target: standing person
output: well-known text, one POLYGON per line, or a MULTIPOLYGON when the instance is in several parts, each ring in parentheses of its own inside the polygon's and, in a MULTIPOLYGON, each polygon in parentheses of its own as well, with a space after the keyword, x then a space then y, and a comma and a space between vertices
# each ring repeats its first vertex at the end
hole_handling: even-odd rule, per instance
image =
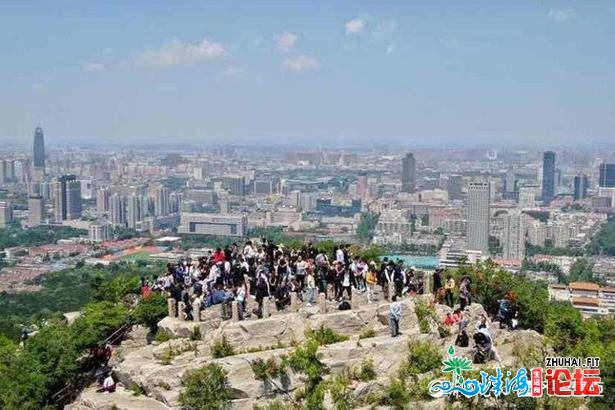
POLYGON ((357 287, 359 292, 364 292, 366 289, 365 278, 366 272, 367 274, 368 267, 367 263, 362 259, 358 259, 356 263, 355 282, 357 283, 357 287))
POLYGON ((340 288, 339 295, 340 300, 343 296, 343 292, 346 291, 348 296, 348 300, 352 300, 352 285, 351 274, 350 270, 346 268, 342 265, 338 263, 338 267, 342 266, 341 267, 341 273, 339 277, 340 279, 339 290, 340 288))
POLYGON ((327 257, 323 252, 319 252, 315 258, 316 272, 316 279, 318 280, 319 290, 320 292, 325 294, 325 299, 329 296, 327 291, 328 285, 328 279, 329 269, 327 257))
POLYGON ((393 295, 389 295, 389 283, 394 283, 395 270, 394 261, 389 261, 386 265, 382 274, 382 284, 383 292, 385 299, 389 299, 388 298, 393 295))
POLYGON ((446 304, 450 307, 453 307, 453 293, 455 286, 455 282, 451 275, 447 275, 447 279, 445 285, 445 300, 446 304))
POLYGON ((442 288, 442 278, 441 276, 443 272, 443 268, 440 266, 438 266, 433 275, 433 289, 434 295, 437 295, 440 288, 442 288))
POLYGON ((298 282, 299 286, 299 287, 302 291, 305 285, 305 276, 307 264, 307 263, 300 255, 297 257, 296 268, 296 278, 298 282))
POLYGON ((471 282, 469 276, 464 276, 461 280, 459 286, 459 301, 461 310, 465 309, 465 307, 470 305, 471 303, 470 290, 470 286, 471 282))
POLYGON ((247 288, 244 282, 242 280, 236 290, 236 299, 238 303, 239 317, 240 320, 244 320, 246 308, 247 288))
POLYGON ((314 277, 313 270, 314 269, 308 269, 307 272, 306 280, 307 298, 308 300, 306 306, 311 307, 315 302, 316 282, 314 277))
POLYGON ((401 317, 402 309, 401 304, 397 301, 397 297, 394 295, 392 298, 392 302, 390 305, 389 321, 389 325, 392 337, 396 337, 400 335, 399 328, 401 317))
POLYGON ((375 262, 372 261, 369 266, 366 277, 366 281, 367 297, 368 303, 373 303, 372 297, 373 295, 374 289, 378 282, 375 262))

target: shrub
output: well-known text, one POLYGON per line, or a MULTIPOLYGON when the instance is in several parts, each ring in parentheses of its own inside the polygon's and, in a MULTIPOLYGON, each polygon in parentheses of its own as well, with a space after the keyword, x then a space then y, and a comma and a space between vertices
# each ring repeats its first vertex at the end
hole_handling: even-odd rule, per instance
POLYGON ((202 335, 200 327, 196 326, 194 326, 192 330, 189 338, 191 339, 189 340, 195 341, 202 340, 202 335))
POLYGON ((359 380, 364 382, 369 381, 375 379, 377 375, 374 364, 373 360, 371 359, 364 359, 361 364, 358 370, 355 374, 355 377, 359 380))
POLYGON ((255 375, 255 379, 263 381, 273 378, 275 378, 282 374, 284 370, 282 366, 280 366, 274 358, 271 357, 265 361, 259 358, 256 359, 250 363, 251 368, 255 375))
POLYGON ((158 322, 168 315, 168 307, 167 298, 161 294, 155 293, 148 298, 140 300, 132 313, 132 317, 135 323, 141 324, 149 328, 152 334, 155 334, 158 328, 158 322))
POLYGON ((403 409, 407 407, 411 397, 410 393, 406 387, 405 382, 398 378, 392 378, 390 384, 385 387, 382 396, 380 397, 379 404, 387 406, 391 406, 396 409, 403 409))
POLYGON ((430 318, 434 318, 436 315, 434 308, 427 303, 420 300, 417 300, 415 304, 415 311, 419 324, 419 328, 422 333, 429 333, 431 329, 430 322, 430 318))
POLYGON ((404 379, 409 376, 416 378, 417 375, 435 370, 441 367, 442 363, 442 355, 438 348, 425 341, 420 342, 411 342, 409 345, 410 351, 406 363, 403 364, 400 370, 400 377, 404 379))
POLYGON ((332 344, 345 341, 349 339, 349 337, 345 335, 341 334, 330 328, 322 325, 316 330, 308 329, 306 332, 306 337, 316 340, 320 345, 325 345, 332 344))
POLYGON ((355 399, 352 390, 349 386, 351 381, 347 371, 337 375, 328 383, 328 387, 332 400, 335 405, 336 410, 348 410, 356 407, 355 404, 355 399))
POLYGON ((161 343, 165 342, 174 338, 173 334, 168 331, 164 329, 158 329, 158 331, 156 332, 154 340, 157 342, 161 343))
POLYGON ((363 339, 375 337, 376 335, 376 331, 373 329, 369 328, 362 331, 359 336, 359 339, 363 339))
POLYGON ((225 409, 230 408, 230 401, 232 398, 230 385, 228 381, 226 371, 219 365, 215 363, 209 363, 199 369, 193 370, 188 370, 182 378, 182 384, 183 388, 178 399, 183 409, 188 410, 196 410, 225 409))
POLYGON ((189 342, 185 342, 176 344, 175 345, 171 342, 167 348, 164 351, 161 357, 161 363, 165 365, 169 365, 174 358, 182 354, 191 350, 196 352, 197 345, 189 342))
POLYGON ((211 349, 212 356, 215 358, 220 358, 235 355, 233 347, 227 340, 225 336, 223 336, 221 341, 217 341, 212 344, 211 349))

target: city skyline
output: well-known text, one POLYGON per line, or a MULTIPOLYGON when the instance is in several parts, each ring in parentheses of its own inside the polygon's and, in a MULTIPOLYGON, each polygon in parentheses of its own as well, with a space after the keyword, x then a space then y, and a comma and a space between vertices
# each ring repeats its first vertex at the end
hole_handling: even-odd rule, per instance
POLYGON ((553 3, 504 6, 468 2, 421 4, 358 2, 343 8, 331 3, 317 12, 308 1, 282 5, 278 2, 243 3, 239 8, 223 4, 187 2, 182 4, 93 2, 83 9, 66 3, 33 8, 22 2, 2 2, 0 34, 9 39, 3 49, 6 59, 0 73, 8 81, 0 100, 0 142, 24 141, 39 123, 54 142, 157 143, 172 141, 179 143, 274 143, 279 140, 328 145, 361 145, 378 140, 396 146, 499 146, 610 143, 615 129, 613 57, 608 50, 615 7, 610 4, 553 3), (45 49, 38 46, 41 35, 48 39, 45 49), (129 28, 118 31, 115 25, 129 28))

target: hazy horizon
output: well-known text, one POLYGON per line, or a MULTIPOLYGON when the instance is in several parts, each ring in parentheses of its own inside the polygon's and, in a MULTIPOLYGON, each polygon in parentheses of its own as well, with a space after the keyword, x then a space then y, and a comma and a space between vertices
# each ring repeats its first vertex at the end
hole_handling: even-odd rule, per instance
POLYGON ((332 3, 259 1, 230 3, 115 1, 33 3, 8 1, 0 3, 0 24, 3 90, 0 96, 0 143, 30 145, 35 126, 43 126, 47 144, 121 145, 164 144, 227 144, 340 147, 382 144, 394 147, 420 148, 473 147, 477 148, 612 145, 615 137, 615 55, 610 51, 615 34, 615 3, 579 3, 562 1, 520 4, 476 2, 374 2, 332 3))

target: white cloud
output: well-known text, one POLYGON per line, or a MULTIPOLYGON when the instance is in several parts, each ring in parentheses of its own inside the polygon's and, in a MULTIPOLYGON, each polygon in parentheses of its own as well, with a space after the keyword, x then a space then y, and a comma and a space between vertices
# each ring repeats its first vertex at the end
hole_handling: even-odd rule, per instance
POLYGON ((82 66, 83 71, 90 72, 101 71, 105 69, 105 66, 101 63, 95 62, 91 62, 93 63, 87 63, 82 66))
POLYGON ((345 30, 346 34, 352 35, 356 35, 360 34, 364 32, 367 26, 369 18, 366 16, 361 16, 363 17, 358 17, 348 21, 345 24, 345 30))
POLYGON ((393 44, 390 44, 391 45, 387 46, 387 48, 386 50, 388 54, 393 54, 395 52, 396 48, 397 47, 393 44))
POLYGON ((276 50, 283 52, 290 52, 294 47, 298 38, 296 34, 288 32, 284 32, 275 35, 274 38, 275 46, 276 50))
POLYGON ((283 60, 282 67, 287 70, 298 72, 306 71, 320 67, 320 62, 316 58, 305 55, 296 55, 298 56, 289 57, 283 60))
POLYGON ((158 49, 148 50, 142 53, 137 60, 138 64, 144 65, 161 66, 188 65, 202 60, 206 60, 218 58, 224 55, 226 51, 223 45, 220 43, 203 39, 200 43, 196 44, 185 43, 173 38, 158 49))
POLYGON ((568 20, 573 17, 574 17, 575 14, 573 9, 569 8, 563 9, 558 9, 554 8, 549 10, 547 16, 552 19, 559 22, 564 22, 568 20))
POLYGON ((225 69, 224 74, 225 77, 238 77, 242 75, 243 73, 243 69, 237 66, 231 65, 225 69))

